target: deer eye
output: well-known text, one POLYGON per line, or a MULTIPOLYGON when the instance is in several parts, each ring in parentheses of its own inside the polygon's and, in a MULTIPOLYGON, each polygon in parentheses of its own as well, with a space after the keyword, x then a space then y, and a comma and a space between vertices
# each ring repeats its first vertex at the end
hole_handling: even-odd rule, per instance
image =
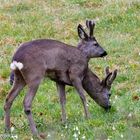
POLYGON ((95 40, 93 43, 96 47, 98 44, 95 40))

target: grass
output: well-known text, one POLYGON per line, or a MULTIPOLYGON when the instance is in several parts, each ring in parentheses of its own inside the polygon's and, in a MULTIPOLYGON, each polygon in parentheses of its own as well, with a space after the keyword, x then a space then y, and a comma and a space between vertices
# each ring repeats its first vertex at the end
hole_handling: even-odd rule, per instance
MULTIPOLYGON (((110 112, 107 113, 102 109, 93 101, 87 96, 89 104, 89 108, 91 115, 91 119, 87 120, 84 117, 82 104, 75 90, 71 87, 67 87, 67 104, 66 104, 68 120, 66 124, 62 124, 60 119, 61 115, 60 107, 55 85, 52 81, 45 79, 40 86, 32 107, 38 130, 46 134, 48 140, 63 140, 65 139, 70 140, 76 139, 83 140, 81 139, 92 140, 118 140, 122 139, 127 140, 136 140, 140 139, 140 71, 140 37, 140 2, 136 0, 60 0, 51 1, 51 0, 44 1, 24 0, 22 1, 18 0, 1 0, 0 3, 0 78, 0 139, 4 139, 4 117, 3 107, 6 94, 11 87, 8 80, 9 78, 10 70, 9 66, 11 61, 12 56, 20 43, 39 38, 53 38, 69 44, 77 46, 78 38, 76 27, 80 23, 84 24, 86 19, 96 19, 98 20, 95 31, 95 35, 98 40, 107 51, 108 55, 106 60, 102 59, 91 59, 89 65, 92 70, 102 78, 103 76, 103 70, 108 64, 112 70, 113 69, 118 68, 119 72, 118 76, 113 85, 111 100, 113 106, 110 112)), ((12 134, 18 136, 18 139, 25 140, 30 140, 32 136, 31 135, 26 117, 24 113, 22 104, 26 90, 24 90, 17 98, 13 105, 11 113, 11 118, 14 129, 12 134)), ((16 139, 11 137, 5 137, 5 139, 16 139)))

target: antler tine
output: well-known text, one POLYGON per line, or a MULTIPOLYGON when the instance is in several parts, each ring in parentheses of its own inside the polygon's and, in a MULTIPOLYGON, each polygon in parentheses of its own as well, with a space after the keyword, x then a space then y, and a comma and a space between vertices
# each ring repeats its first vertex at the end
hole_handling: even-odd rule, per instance
POLYGON ((86 25, 88 29, 90 29, 89 24, 89 20, 86 20, 86 25))
POLYGON ((95 26, 96 22, 95 20, 91 20, 91 25, 94 26, 95 26))

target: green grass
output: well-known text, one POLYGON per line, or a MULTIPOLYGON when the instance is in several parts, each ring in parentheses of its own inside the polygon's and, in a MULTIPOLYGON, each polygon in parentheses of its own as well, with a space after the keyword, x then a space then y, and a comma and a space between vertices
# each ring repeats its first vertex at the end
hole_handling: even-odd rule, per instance
MULTIPOLYGON (((115 81, 112 88, 112 95, 111 97, 112 107, 111 111, 107 113, 94 102, 91 98, 87 96, 91 117, 88 121, 84 117, 82 104, 79 97, 76 92, 72 87, 67 87, 67 102, 66 106, 68 119, 65 125, 61 123, 61 113, 59 101, 55 85, 56 84, 46 78, 42 83, 34 100, 32 108, 34 116, 39 132, 42 132, 46 134, 48 140, 71 140, 76 139, 83 140, 81 139, 92 140, 118 140, 122 139, 127 140, 136 140, 140 139, 140 69, 140 4, 139 0, 60 0, 54 0, 56 1, 49 0, 43 1, 25 0, 19 1, 21 0, 1 0, 0 3, 0 140, 4 134, 4 116, 3 107, 6 94, 11 88, 8 82, 10 71, 9 67, 13 53, 14 53, 20 43, 39 38, 52 38, 76 46, 78 41, 77 26, 79 23, 84 24, 86 19, 98 19, 95 31, 95 35, 99 42, 107 50, 108 55, 106 60, 98 58, 99 59, 91 59, 89 63, 91 69, 102 78, 104 75, 104 68, 108 65, 112 69, 117 68, 119 71, 118 76, 115 81)), ((23 104, 22 104, 26 90, 26 88, 17 98, 12 106, 11 115, 11 120, 14 126, 13 135, 17 135, 18 139, 27 140, 31 139, 31 135, 26 117, 23 110, 23 104)), ((6 139, 13 139, 12 137, 6 139)))

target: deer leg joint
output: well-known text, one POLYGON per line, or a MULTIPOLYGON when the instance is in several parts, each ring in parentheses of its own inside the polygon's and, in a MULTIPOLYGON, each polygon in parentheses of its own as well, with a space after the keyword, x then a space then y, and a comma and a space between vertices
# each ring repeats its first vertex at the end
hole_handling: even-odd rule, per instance
POLYGON ((31 110, 24 110, 25 114, 27 115, 31 114, 31 110))

